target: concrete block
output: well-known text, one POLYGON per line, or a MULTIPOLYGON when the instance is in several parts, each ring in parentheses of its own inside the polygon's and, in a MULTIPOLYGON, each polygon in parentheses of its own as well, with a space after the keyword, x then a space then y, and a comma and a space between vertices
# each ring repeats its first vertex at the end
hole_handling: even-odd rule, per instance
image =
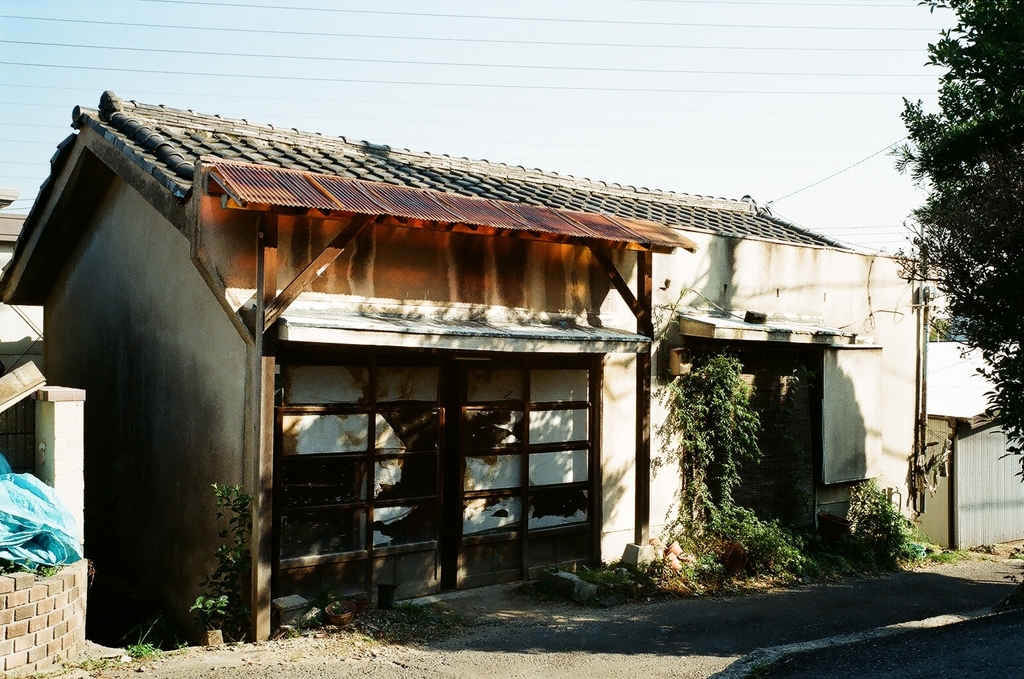
POLYGON ((5 670, 8 671, 22 667, 27 663, 27 651, 21 651, 23 652, 9 654, 5 659, 5 670))
POLYGON ((8 640, 17 638, 28 634, 28 620, 23 620, 21 621, 12 623, 7 626, 6 637, 8 640))
POLYGON ((293 624, 301 619, 311 606, 308 600, 298 595, 290 595, 292 596, 283 597, 272 600, 272 617, 277 626, 293 624))
POLYGON ((36 604, 29 603, 15 608, 15 621, 27 620, 35 616, 36 612, 36 604))
POLYGON ((52 611, 55 607, 55 603, 53 598, 45 598, 38 601, 37 606, 37 615, 47 614, 52 611))
POLYGON ((14 649, 15 653, 28 650, 34 646, 34 635, 26 635, 16 638, 14 641, 14 649))
POLYGON ((36 633, 35 638, 35 644, 38 646, 44 646, 52 641, 54 637, 53 630, 52 628, 46 628, 36 633))
POLYGON ((560 571, 552 571, 545 569, 540 571, 539 578, 542 581, 551 583, 559 591, 565 595, 570 597, 576 601, 584 601, 597 594, 597 586, 584 581, 574 574, 560 571))
POLYGON ((36 580, 35 575, 31 573, 16 573, 11 576, 15 582, 15 590, 28 590, 35 586, 36 580))
POLYGON ((45 584, 34 584, 29 590, 29 602, 36 602, 48 597, 48 586, 45 584))
POLYGON ((28 653, 28 662, 33 663, 42 660, 45 655, 46 647, 44 646, 31 648, 28 653))
POLYGON ((9 593, 15 591, 15 581, 13 577, 9 576, 0 576, 0 595, 9 593))
POLYGON ((29 589, 22 589, 6 595, 6 608, 15 608, 29 603, 29 589))
POLYGON ((627 544, 622 555, 622 562, 628 565, 636 566, 653 561, 658 557, 654 546, 650 545, 645 545, 627 544))
POLYGON ((37 615, 29 620, 29 632, 34 633, 47 627, 47 615, 37 615))
MULTIPOLYGON (((12 609, 5 609, 0 610, 0 625, 6 625, 14 621, 14 614, 12 609)), ((0 639, 2 639, 4 635, 0 635, 0 639)))

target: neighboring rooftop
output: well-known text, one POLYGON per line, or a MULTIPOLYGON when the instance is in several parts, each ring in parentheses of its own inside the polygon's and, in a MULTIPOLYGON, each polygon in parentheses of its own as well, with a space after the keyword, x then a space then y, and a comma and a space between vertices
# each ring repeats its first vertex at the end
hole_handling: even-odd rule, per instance
POLYGON ((989 406, 987 394, 993 390, 993 384, 979 372, 986 367, 980 351, 971 349, 967 345, 956 342, 929 342, 928 347, 928 397, 927 404, 928 414, 932 416, 951 417, 969 420, 985 413, 989 406))
POLYGON ((748 237, 817 246, 850 249, 846 245, 782 220, 749 202, 704 197, 616 185, 501 164, 394 149, 390 147, 255 124, 182 110, 122 100, 109 91, 101 98, 99 111, 76 106, 73 125, 79 129, 90 128, 105 137, 181 199, 191 188, 195 161, 203 155, 457 194, 654 221, 663 224, 736 237, 748 237))

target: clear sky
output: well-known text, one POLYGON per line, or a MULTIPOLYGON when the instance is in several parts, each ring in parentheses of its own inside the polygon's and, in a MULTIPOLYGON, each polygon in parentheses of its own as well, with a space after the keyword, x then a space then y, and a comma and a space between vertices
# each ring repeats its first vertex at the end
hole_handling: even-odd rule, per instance
POLYGON ((480 158, 622 184, 738 199, 748 194, 778 215, 815 230, 863 246, 893 252, 906 245, 907 218, 923 194, 895 171, 887 148, 904 137, 902 98, 921 99, 933 110, 940 71, 927 65, 926 45, 954 22, 949 12, 932 13, 912 0, 548 0, 356 1, 343 0, 0 0, 0 186, 17 188, 22 196, 12 209, 27 213, 57 144, 70 133, 71 109, 77 104, 95 108, 104 89, 125 98, 440 154, 480 158))

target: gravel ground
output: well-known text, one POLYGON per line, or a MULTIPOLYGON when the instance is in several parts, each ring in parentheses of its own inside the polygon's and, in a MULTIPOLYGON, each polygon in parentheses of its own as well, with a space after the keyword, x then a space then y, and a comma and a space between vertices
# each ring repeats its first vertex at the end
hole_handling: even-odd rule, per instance
POLYGON ((466 625, 451 638, 410 645, 384 643, 360 634, 337 632, 271 642, 205 649, 193 648, 146 662, 95 664, 89 670, 68 669, 63 676, 120 679, 149 675, 156 678, 201 677, 247 678, 273 676, 283 679, 403 678, 554 677, 601 679, 624 676, 705 678, 757 648, 804 641, 944 614, 990 607, 1014 588, 1006 576, 1020 573, 1020 563, 990 556, 873 578, 861 578, 736 597, 696 598, 602 609, 539 601, 514 587, 486 588, 439 598, 443 604, 461 615, 466 625))

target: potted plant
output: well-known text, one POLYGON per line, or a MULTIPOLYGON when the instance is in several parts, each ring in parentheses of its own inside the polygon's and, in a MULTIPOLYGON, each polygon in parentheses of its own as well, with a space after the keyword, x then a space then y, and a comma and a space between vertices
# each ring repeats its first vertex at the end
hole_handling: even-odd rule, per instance
POLYGON ((203 645, 208 646, 224 644, 222 624, 227 612, 228 598, 225 594, 217 597, 199 596, 190 609, 205 628, 205 634, 203 640, 203 645))

